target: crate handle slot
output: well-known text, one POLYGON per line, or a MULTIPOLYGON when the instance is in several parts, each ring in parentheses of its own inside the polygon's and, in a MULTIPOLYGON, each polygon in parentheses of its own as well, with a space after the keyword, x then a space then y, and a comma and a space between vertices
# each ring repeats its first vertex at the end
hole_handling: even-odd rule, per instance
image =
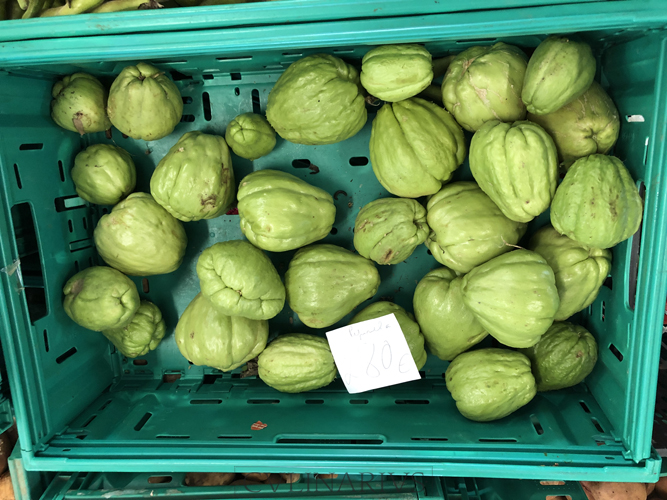
MULTIPOLYGON (((630 309, 634 311, 636 302, 636 294, 638 275, 638 267, 641 248, 641 241, 643 225, 643 219, 636 233, 632 236, 631 245, 631 252, 629 270, 629 278, 628 301, 630 309)), ((645 200, 645 184, 641 181, 638 187, 640 196, 643 203, 645 200)))
POLYGON ((210 96, 208 92, 203 92, 202 95, 202 101, 203 107, 204 117, 206 121, 211 121, 212 116, 211 109, 210 100, 210 96))
POLYGON ((68 359, 74 355, 77 351, 76 347, 73 347, 68 350, 56 358, 56 362, 57 364, 61 364, 68 359))
POLYGON ((145 425, 152 416, 152 413, 148 412, 146 412, 135 426, 134 429, 136 431, 140 431, 145 425))

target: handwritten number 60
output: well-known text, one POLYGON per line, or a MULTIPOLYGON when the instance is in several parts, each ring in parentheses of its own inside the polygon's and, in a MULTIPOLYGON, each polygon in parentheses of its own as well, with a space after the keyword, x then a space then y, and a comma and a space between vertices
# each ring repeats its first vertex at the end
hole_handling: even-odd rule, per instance
POLYGON ((382 364, 385 370, 387 370, 391 367, 392 363, 392 353, 390 344, 386 340, 382 348, 382 364))
POLYGON ((373 359, 375 351, 375 345, 372 345, 373 349, 372 351, 370 360, 366 370, 367 377, 368 376, 372 378, 376 378, 380 376, 380 372, 379 372, 378 368, 373 365, 373 359))
MULTIPOLYGON (((381 355, 381 359, 382 367, 386 370, 390 369, 392 365, 393 360, 391 346, 386 340, 382 348, 381 355)), ((376 378, 380 376, 380 370, 373 364, 375 352, 375 345, 372 345, 372 351, 371 356, 366 371, 366 375, 372 378, 376 378)))

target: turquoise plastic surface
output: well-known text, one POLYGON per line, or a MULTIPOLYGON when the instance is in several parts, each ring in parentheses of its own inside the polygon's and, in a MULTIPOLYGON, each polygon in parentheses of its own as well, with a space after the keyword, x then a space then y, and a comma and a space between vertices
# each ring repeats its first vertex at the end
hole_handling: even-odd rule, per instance
POLYGON ((407 476, 373 475, 341 475, 336 478, 319 478, 311 474, 302 476, 298 482, 290 484, 218 486, 185 486, 185 473, 152 474, 140 473, 62 473, 54 475, 46 488, 35 480, 37 474, 44 478, 44 473, 32 473, 32 475, 13 477, 14 490, 20 492, 15 500, 71 500, 84 498, 91 500, 115 499, 122 500, 138 500, 146 498, 168 498, 172 500, 197 500, 238 498, 249 499, 274 498, 304 500, 325 498, 331 500, 351 499, 452 500, 540 500, 562 496, 572 500, 587 500, 578 482, 563 482, 551 485, 537 481, 489 479, 425 477, 421 475, 407 476), (29 478, 34 480, 25 484, 29 478))
MULTIPOLYGON (((618 2, 615 12, 605 3, 409 17, 176 33, 5 43, 0 53, 0 170, 3 201, 0 205, 0 269, 21 258, 25 289, 17 294, 16 274, 1 273, 0 301, 9 305, 0 318, 0 334, 5 350, 27 470, 179 471, 196 470, 347 472, 560 479, 655 481, 661 460, 651 449, 650 442, 665 297, 665 193, 667 81, 667 13, 662 2, 618 2), (174 76, 185 99, 184 120, 171 136, 151 144, 123 138, 114 130, 113 141, 133 153, 139 172, 139 189, 145 189, 153 167, 182 133, 193 129, 221 133, 235 114, 264 108, 268 92, 284 68, 303 55, 324 50, 356 63, 373 44, 423 41, 435 56, 458 52, 471 45, 502 40, 531 49, 548 33, 578 31, 592 44, 599 61, 599 79, 610 92, 624 121, 614 153, 625 161, 635 180, 646 188, 643 231, 614 249, 611 277, 593 305, 578 318, 597 338, 601 347, 599 364, 582 386, 543 395, 513 415, 493 424, 470 423, 458 414, 442 380, 447 364, 430 358, 419 381, 350 397, 339 381, 322 390, 293 395, 279 394, 256 379, 188 365, 176 350, 172 333, 178 316, 199 289, 194 269, 196 254, 215 241, 241 236, 236 215, 185 225, 190 241, 185 263, 176 273, 137 281, 142 294, 162 307, 170 332, 157 350, 141 360, 125 360, 99 335, 78 328, 61 309, 61 286, 75 271, 98 261, 90 237, 100 211, 76 198, 69 174, 74 155, 89 143, 107 141, 103 134, 83 138, 58 128, 51 122, 47 95, 58 74, 89 70, 109 83, 125 64, 140 59, 151 60, 174 76), (258 419, 269 425, 259 432, 249 428, 258 419)), ((348 142, 312 148, 280 141, 272 154, 253 163, 234 157, 237 180, 256 168, 282 168, 336 195, 336 232, 324 240, 351 248, 351 228, 360 206, 385 194, 366 162, 372 113, 365 128, 348 142)), ((409 308, 416 281, 437 264, 422 246, 406 263, 380 269, 383 283, 376 297, 390 298, 409 308)), ((271 325, 271 332, 307 331, 287 309, 271 325)), ((290 253, 272 256, 282 274, 290 253)), ((471 177, 466 165, 457 173, 458 179, 471 177)), ((547 220, 545 215, 531 225, 531 232, 547 220)))
POLYGON ((264 24, 274 25, 334 19, 355 19, 479 10, 593 2, 609 0, 469 0, 465 2, 442 2, 430 0, 415 0, 408 2, 401 0, 282 0, 277 2, 269 2, 141 11, 40 18, 25 20, 3 21, 0 30, 0 41, 9 41, 107 34, 188 30, 264 24))

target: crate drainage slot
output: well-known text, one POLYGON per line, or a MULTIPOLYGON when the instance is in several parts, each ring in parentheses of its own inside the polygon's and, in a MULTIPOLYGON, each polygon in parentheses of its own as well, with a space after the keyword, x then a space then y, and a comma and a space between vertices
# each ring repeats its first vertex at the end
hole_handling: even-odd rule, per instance
POLYGON ((276 442, 280 444, 333 444, 337 445, 342 444, 365 445, 382 445, 384 440, 378 439, 338 439, 334 438, 328 439, 318 439, 296 438, 279 438, 276 442))
POLYGON ((152 413, 148 412, 143 415, 143 416, 135 426, 134 429, 136 431, 140 431, 145 425, 152 416, 152 413))
POLYGON ((221 404, 223 400, 217 399, 194 399, 190 401, 190 404, 195 405, 214 405, 221 404))

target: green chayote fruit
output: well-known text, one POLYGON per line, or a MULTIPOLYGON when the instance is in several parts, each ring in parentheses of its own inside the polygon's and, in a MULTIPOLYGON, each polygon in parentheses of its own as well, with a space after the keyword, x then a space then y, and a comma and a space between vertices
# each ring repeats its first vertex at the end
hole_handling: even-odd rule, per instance
POLYGON ((58 125, 67 130, 77 132, 81 134, 104 131, 111 128, 111 123, 106 113, 107 99, 107 91, 98 79, 85 73, 75 73, 65 77, 54 85, 52 91, 51 114, 52 118, 58 125))
POLYGON ((548 209, 558 184, 558 164, 556 148, 552 139, 539 125, 528 121, 520 121, 509 124, 494 120, 486 122, 475 134, 471 142, 469 162, 471 171, 480 188, 484 191, 509 219, 519 222, 528 222, 548 209))
POLYGON ((468 48, 457 56, 450 64, 443 80, 442 91, 444 105, 462 127, 471 132, 478 130, 485 122, 496 119, 505 122, 510 122, 525 119, 526 109, 521 99, 521 92, 528 59, 518 47, 499 42, 491 46, 476 46, 468 48))
POLYGON ((536 383, 531 371, 530 360, 521 353, 503 349, 488 348, 461 354, 452 361, 445 374, 447 387, 456 403, 457 408, 463 416, 473 421, 486 422, 497 420, 509 415, 530 402, 536 394, 536 383))
POLYGON ((452 360, 458 355, 480 342, 486 337, 487 333, 469 309, 464 305, 461 292, 462 278, 457 276, 455 272, 445 267, 433 270, 426 274, 418 284, 413 297, 413 306, 415 315, 425 339, 428 350, 442 360, 452 360))
POLYGON ((593 81, 596 70, 596 62, 590 46, 582 42, 576 42, 566 37, 552 35, 547 38, 538 46, 529 60, 525 75, 521 97, 529 112, 538 115, 552 113, 580 96, 587 91, 593 81))
POLYGON ((388 102, 397 102, 415 96, 429 86, 433 78, 432 56, 423 46, 412 44, 404 45, 386 45, 375 48, 366 53, 362 60, 362 69, 360 79, 363 86, 371 95, 388 102))
POLYGON ((90 330, 99 331, 111 328, 119 328, 128 324, 140 306, 140 301, 136 285, 126 276, 114 269, 103 266, 93 266, 77 273, 67 281, 63 289, 64 296, 63 307, 67 315, 75 322, 81 326, 90 330))
POLYGON ((464 161, 467 151, 463 131, 450 114, 444 109, 431 102, 418 98, 412 98, 398 102, 385 104, 378 112, 373 122, 369 147, 372 167, 379 182, 391 193, 397 196, 412 198, 435 193, 450 179, 453 173, 464 161))
POLYGON ((592 371, 597 361, 598 355, 598 348, 594 337, 583 327, 567 322, 556 322, 542 337, 538 343, 530 348, 520 350, 532 361, 532 371, 537 384, 537 390, 541 392, 566 388, 574 386, 583 381, 592 371))
POLYGON ((513 245, 517 244, 526 230, 526 224, 513 221, 507 218, 493 201, 473 182, 457 182, 443 187, 440 191, 429 199, 427 206, 427 221, 431 231, 426 244, 436 260, 449 268, 461 273, 466 273, 475 267, 495 257, 511 250, 513 245))
POLYGON ((337 371, 329 345, 325 338, 307 334, 292 333, 281 335, 270 343, 258 358, 258 375, 269 386, 282 392, 291 393, 298 393, 317 389, 328 385, 334 380, 337 371))
POLYGON ((264 350, 268 337, 268 322, 264 320, 254 320, 238 316, 229 316, 224 314, 211 304, 200 292, 190 303, 181 316, 175 330, 175 337, 177 345, 182 355, 195 365, 209 366, 226 372, 238 367, 257 356, 264 350))
POLYGON ((325 54, 317 54, 305 57, 291 64, 278 80, 268 95, 266 115, 269 122, 281 137, 293 143, 312 145, 334 144, 353 136, 366 124, 367 116, 364 97, 361 92, 358 72, 355 68, 337 57, 325 54))
POLYGON ((231 154, 223 137, 194 131, 184 134, 159 163, 152 175, 150 183, 151 196, 176 219, 187 222, 218 217, 227 211, 234 199, 235 193, 234 173, 231 161, 231 154))
POLYGON ((91 203, 102 205, 114 205, 131 193, 136 184, 136 169, 130 154, 122 148, 108 144, 98 144, 90 146, 76 155, 74 166, 71 172, 71 176, 77 192, 81 198, 91 203))
POLYGON ((557 110, 548 114, 538 115, 528 113, 527 118, 543 127, 553 139, 564 167, 568 168, 576 159, 596 153, 607 154, 618 139, 620 128, 619 114, 612 100, 599 83, 593 81, 588 90, 579 97, 557 110))
POLYGON ((181 119, 183 110, 183 103, 181 95, 176 85, 162 72, 154 66, 144 63, 139 63, 135 66, 125 67, 114 81, 110 89, 107 110, 111 123, 122 133, 132 138, 147 141, 152 141, 160 139, 172 133, 174 129, 181 119))
POLYGON ((379 301, 368 306, 358 313, 350 320, 349 324, 353 324, 391 314, 394 314, 407 343, 414 361, 419 371, 427 361, 427 354, 424 348, 425 341, 424 336, 420 330, 420 326, 415 320, 414 316, 401 307, 391 302, 385 301, 379 301))
POLYGON ((529 249, 541 255, 547 262, 554 272, 560 299, 560 305, 554 320, 561 321, 586 308, 595 300, 602 285, 610 271, 612 254, 607 250, 588 247, 560 234, 551 225, 542 228, 534 234, 530 241, 529 249))
POLYGON ((477 267, 464 276, 461 289, 464 303, 473 313, 484 329, 500 342, 510 347, 521 348, 533 346, 552 324, 559 307, 559 297, 553 271, 544 258, 534 252, 519 249, 495 258, 477 267))
POLYGON ((633 179, 622 161, 615 157, 595 154, 577 160, 570 168, 555 194, 551 209, 551 221, 554 228, 560 233, 586 246, 605 249, 610 248, 634 235, 639 228, 642 218, 643 203, 633 179))
POLYGON ((214 244, 203 251, 198 260, 196 268, 202 292, 217 309, 224 314, 232 316, 240 316, 257 320, 267 320, 274 317, 283 309, 285 301, 285 289, 276 269, 264 252, 246 241, 232 240, 214 244))
POLYGON ((155 350, 166 333, 166 326, 162 317, 162 313, 156 305, 148 301, 142 300, 140 305, 136 313, 129 324, 124 327, 104 330, 102 332, 104 336, 108 338, 123 355, 129 358, 135 358, 146 354, 151 350, 155 350))
POLYGON ((187 243, 187 238, 181 222, 173 217, 147 193, 133 193, 114 207, 111 212, 100 219, 94 232, 94 241, 99 254, 106 263, 126 274, 144 276, 169 273, 176 270, 183 260, 187 243))
POLYGON ((410 256, 418 245, 423 244, 430 231, 426 222, 426 211, 422 205, 413 199, 396 198, 382 198, 369 203, 362 208, 356 218, 354 230, 354 246, 359 254, 379 264, 397 264, 402 262, 410 256))
POLYGON ((255 160, 270 153, 274 148, 276 144, 276 133, 264 116, 253 113, 245 113, 238 116, 228 124, 225 135, 225 139, 230 147, 236 155, 251 160, 255 160))
POLYGON ((274 170, 260 170, 250 174, 241 181, 237 195, 241 230, 248 240, 256 246, 268 251, 281 252, 296 249, 321 239, 328 235, 334 223, 336 211, 332 196, 323 190, 309 184, 290 174, 274 170))
POLYGON ((327 244, 319 244, 303 248, 297 251, 290 263, 285 276, 285 283, 288 304, 304 324, 313 328, 323 328, 334 324, 348 314, 363 301, 375 295, 380 283, 379 273, 371 261, 338 246, 327 244))

